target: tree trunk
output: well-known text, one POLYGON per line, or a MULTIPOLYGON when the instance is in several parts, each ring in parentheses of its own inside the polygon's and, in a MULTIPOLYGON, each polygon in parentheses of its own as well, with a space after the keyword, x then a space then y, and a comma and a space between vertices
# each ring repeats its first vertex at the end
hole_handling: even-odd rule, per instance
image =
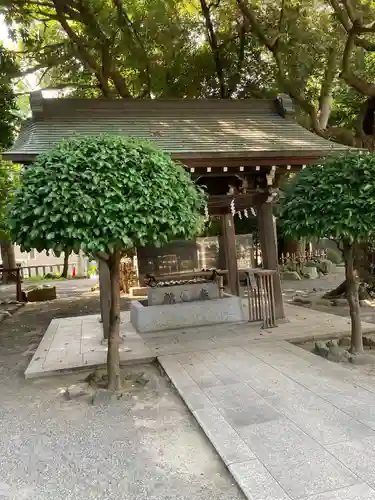
MULTIPOLYGON (((4 269, 16 269, 16 262, 14 248, 13 244, 8 240, 2 240, 0 245, 1 251, 1 256, 4 269)), ((3 273, 3 283, 8 283, 11 279, 11 275, 8 273, 3 273)))
POLYGON ((62 278, 66 278, 68 277, 68 273, 69 259, 70 253, 69 251, 65 251, 64 253, 64 257, 63 270, 61 276, 62 278))
MULTIPOLYGON (((339 286, 332 290, 324 294, 322 298, 327 299, 332 299, 344 297, 347 297, 348 285, 347 280, 344 280, 339 286)), ((359 300, 370 300, 371 297, 363 283, 359 283, 358 290, 359 300)), ((360 279, 359 277, 359 281, 361 281, 360 279)))
POLYGON ((349 305, 351 321, 351 352, 354 353, 363 352, 363 345, 360 314, 359 295, 359 281, 354 266, 354 245, 347 241, 344 241, 344 250, 345 272, 347 287, 347 298, 349 305))
POLYGON ((108 343, 107 367, 108 373, 108 390, 117 391, 121 389, 120 356, 119 357, 120 334, 120 267, 121 253, 117 252, 111 256, 108 262, 110 277, 111 303, 110 306, 110 319, 108 343))

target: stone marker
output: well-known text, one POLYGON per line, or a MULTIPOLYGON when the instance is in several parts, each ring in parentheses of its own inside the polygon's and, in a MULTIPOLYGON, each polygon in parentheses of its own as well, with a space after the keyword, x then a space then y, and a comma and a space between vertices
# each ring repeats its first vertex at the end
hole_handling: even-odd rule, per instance
POLYGON ((364 335, 363 338, 363 344, 364 346, 375 347, 375 334, 370 334, 368 335, 364 335))
POLYGON ((92 404, 97 405, 107 405, 120 399, 122 395, 121 394, 117 394, 107 389, 105 389, 99 388, 99 390, 98 388, 93 396, 92 403, 92 404))
POLYGON ((293 302, 294 303, 304 305, 310 305, 312 304, 312 300, 310 298, 301 296, 294 296, 292 300, 293 302))
POLYGON ((56 299, 57 295, 56 294, 56 287, 52 286, 44 286, 42 287, 37 287, 30 289, 26 291, 26 297, 28 302, 35 302, 48 301, 56 299))
POLYGON ((316 267, 313 267, 307 266, 303 268, 303 272, 309 280, 310 279, 317 279, 318 277, 318 272, 316 267))
POLYGON ((323 357, 327 358, 329 353, 329 349, 324 341, 316 341, 315 344, 315 349, 317 353, 323 357))
POLYGON ((70 386, 67 388, 65 393, 68 399, 75 399, 81 397, 81 396, 92 395, 94 391, 90 384, 86 382, 81 382, 83 383, 74 384, 70 386))

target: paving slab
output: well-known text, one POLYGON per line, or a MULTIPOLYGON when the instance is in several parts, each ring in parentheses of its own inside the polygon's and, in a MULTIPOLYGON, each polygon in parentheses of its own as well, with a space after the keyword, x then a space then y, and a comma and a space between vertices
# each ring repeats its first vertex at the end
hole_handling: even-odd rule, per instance
POLYGON ((232 464, 245 462, 252 458, 256 458, 254 454, 237 433, 221 413, 213 406, 206 407, 192 412, 194 416, 202 428, 216 450, 227 466, 232 464))
MULTIPOLYGON (((131 363, 146 362, 163 355, 204 352, 224 347, 243 347, 272 342, 303 340, 307 338, 323 338, 343 335, 349 330, 350 324, 348 318, 321 313, 317 317, 316 312, 287 304, 285 308, 289 321, 281 324, 277 328, 263 329, 261 325, 247 322, 223 324, 196 328, 189 328, 140 334, 136 332, 130 321, 130 311, 121 312, 121 334, 126 339, 120 349, 122 363, 131 363)), ((86 315, 79 317, 56 319, 51 322, 25 374, 27 378, 50 375, 54 372, 104 364, 106 359, 106 347, 101 345, 102 327, 99 315, 86 315)), ((211 383, 216 379, 223 383, 235 381, 236 375, 225 370, 220 370, 220 361, 212 359, 205 364, 205 370, 211 372, 211 383)), ((363 323, 363 332, 375 331, 375 325, 363 323)), ((243 303, 246 315, 246 299, 243 303)))
POLYGON ((358 484, 345 488, 340 488, 340 489, 308 497, 304 497, 304 500, 343 500, 341 499, 350 500, 375 500, 375 491, 366 484, 358 484))
POLYGON ((375 488, 375 439, 357 440, 351 440, 327 446, 327 450, 357 475, 362 481, 375 488))
MULTIPOLYGON (((121 362, 144 362, 158 358, 161 365, 189 409, 247 497, 252 500, 300 500, 304 498, 315 500, 357 500, 373 500, 375 460, 375 389, 370 377, 326 361, 287 342, 309 338, 338 337, 348 333, 349 319, 286 305, 289 321, 276 328, 264 330, 261 326, 247 323, 222 325, 139 335, 132 326, 128 312, 122 313, 121 334, 125 338, 120 350, 121 362)), ((61 371, 104 364, 106 360, 106 347, 101 344, 102 330, 98 315, 52 320, 25 374, 30 377, 52 374, 61 371)), ((363 323, 363 331, 375 331, 374 325, 363 323)))
POLYGON ((245 462, 233 464, 229 466, 229 470, 235 479, 241 486, 241 488, 246 497, 255 500, 290 500, 290 498, 266 468, 259 460, 256 459, 245 462))
MULTIPOLYGON (((25 373, 25 378, 33 378, 52 375, 56 373, 78 369, 105 365, 107 356, 107 347, 102 344, 103 333, 99 315, 91 315, 71 318, 56 319, 52 320, 25 373)), ((155 360, 156 356, 135 331, 125 314, 125 321, 122 317, 121 334, 124 338, 124 342, 120 346, 120 356, 121 364, 147 362, 155 360)))
POLYGON ((374 393, 366 388, 371 385, 371 378, 322 359, 284 341, 248 343, 241 346, 222 346, 212 350, 176 354, 157 358, 167 374, 172 373, 171 380, 189 408, 199 406, 192 413, 248 499, 255 500, 358 500, 373 500, 375 491, 375 408, 374 393), (243 459, 243 453, 250 455, 247 460, 243 459))

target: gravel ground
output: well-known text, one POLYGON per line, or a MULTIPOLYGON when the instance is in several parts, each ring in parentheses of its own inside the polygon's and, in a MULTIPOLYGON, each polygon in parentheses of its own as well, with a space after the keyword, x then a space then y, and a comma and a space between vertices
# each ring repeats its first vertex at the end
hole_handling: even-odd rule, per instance
MULTIPOLYGON (((131 369, 144 373, 149 382, 144 388, 134 388, 121 400, 106 406, 90 405, 84 398, 68 401, 62 394, 68 385, 82 381, 87 374, 78 374, 31 381, 24 380, 23 373, 32 353, 52 318, 99 313, 98 295, 91 296, 67 298, 43 304, 28 304, 0 325, 0 374, 2 382, 0 386, 0 457, 0 500, 120 500, 185 500, 241 500, 243 496, 173 389, 160 374, 156 366, 149 365, 131 369)), ((122 298, 122 309, 128 308, 128 301, 122 298)))

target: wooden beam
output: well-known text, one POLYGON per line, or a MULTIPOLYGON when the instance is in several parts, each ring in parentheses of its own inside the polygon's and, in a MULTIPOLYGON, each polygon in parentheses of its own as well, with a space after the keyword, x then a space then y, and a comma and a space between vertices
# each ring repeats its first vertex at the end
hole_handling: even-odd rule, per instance
POLYGON ((235 295, 239 295, 239 282, 237 262, 236 249, 236 243, 234 222, 232 214, 228 214, 222 215, 222 238, 224 249, 225 258, 226 264, 226 268, 228 272, 228 284, 231 294, 235 295))
POLYGON ((264 203, 257 207, 257 211, 259 234, 262 254, 263 268, 277 271, 274 276, 274 286, 276 313, 276 319, 282 319, 285 317, 281 284, 278 261, 277 233, 276 228, 276 221, 272 211, 273 207, 271 203, 264 203))

